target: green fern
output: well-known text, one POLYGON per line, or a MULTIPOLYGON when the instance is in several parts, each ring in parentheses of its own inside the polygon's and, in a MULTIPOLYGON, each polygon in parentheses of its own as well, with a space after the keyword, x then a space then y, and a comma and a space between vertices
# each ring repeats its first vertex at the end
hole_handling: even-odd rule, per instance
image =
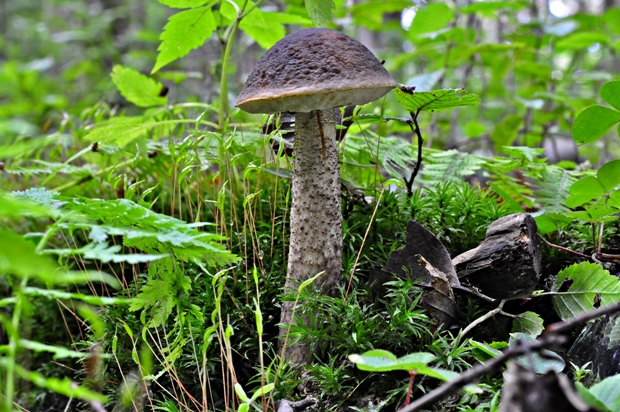
POLYGON ((450 181, 457 182, 461 181, 462 177, 473 175, 481 169, 485 162, 482 158, 454 150, 437 152, 426 155, 423 165, 423 183, 432 184, 450 181))
POLYGON ((566 205, 566 200, 569 194, 569 189, 573 183, 577 180, 576 176, 571 171, 555 166, 547 165, 541 169, 536 183, 537 189, 534 193, 538 196, 537 201, 544 208, 546 213, 553 213, 564 214, 571 211, 566 205))

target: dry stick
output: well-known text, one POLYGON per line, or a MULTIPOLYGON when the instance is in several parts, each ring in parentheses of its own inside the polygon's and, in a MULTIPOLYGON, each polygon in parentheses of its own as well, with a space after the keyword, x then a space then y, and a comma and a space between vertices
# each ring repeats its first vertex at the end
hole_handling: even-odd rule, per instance
POLYGON ((620 303, 603 308, 587 312, 582 313, 567 321, 554 323, 547 328, 544 335, 539 339, 531 343, 526 342, 508 349, 496 358, 490 360, 484 364, 479 364, 461 374, 457 377, 425 395, 411 404, 399 410, 398 412, 412 412, 431 405, 457 392, 466 385, 476 381, 483 376, 501 368, 504 362, 530 352, 561 345, 567 342, 567 338, 561 334, 569 331, 580 324, 588 321, 608 314, 620 312, 620 303))
POLYGON ((385 188, 383 188, 378 199, 366 231, 361 245, 353 267, 351 273, 344 299, 343 305, 346 305, 346 303, 354 274, 362 252, 364 246, 371 227, 375 217, 383 195, 385 188))
POLYGON ((538 234, 539 238, 548 246, 560 250, 570 253, 571 253, 586 259, 592 259, 592 257, 579 252, 574 251, 568 248, 562 246, 556 245, 548 241, 539 233, 538 234))
POLYGON ((502 300, 499 304, 497 308, 490 311, 484 315, 478 318, 461 331, 460 335, 461 339, 463 337, 476 326, 489 319, 497 314, 503 313, 503 307, 507 300, 502 300))

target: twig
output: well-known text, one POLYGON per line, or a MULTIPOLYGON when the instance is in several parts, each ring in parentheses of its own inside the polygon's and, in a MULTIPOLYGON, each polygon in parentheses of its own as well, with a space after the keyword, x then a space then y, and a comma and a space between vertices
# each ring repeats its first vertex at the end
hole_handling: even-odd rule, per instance
POLYGON ((532 351, 536 351, 565 344, 568 339, 561 334, 569 331, 580 324, 599 317, 613 313, 620 312, 620 302, 614 305, 592 311, 582 313, 571 319, 563 322, 554 323, 548 327, 542 337, 531 343, 526 342, 508 349, 497 357, 483 364, 479 364, 461 374, 457 377, 425 395, 411 404, 399 410, 399 412, 412 412, 429 406, 457 392, 466 385, 476 381, 483 376, 492 372, 500 369, 504 362, 520 356, 532 351))
POLYGON ((560 250, 570 253, 571 253, 586 259, 592 259, 592 257, 579 252, 574 251, 568 248, 562 246, 556 245, 548 241, 539 233, 538 234, 539 238, 548 246, 560 250))
POLYGON ((502 300, 499 304, 497 308, 490 311, 484 315, 478 318, 471 323, 465 328, 461 331, 460 335, 461 339, 463 337, 476 326, 489 319, 497 314, 501 314, 505 312, 503 312, 503 307, 507 300, 502 300))
POLYGON ((414 180, 418 173, 420 169, 422 162, 422 146, 424 142, 417 119, 420 112, 420 108, 416 113, 410 112, 412 122, 408 123, 414 133, 416 134, 418 143, 418 152, 417 161, 415 167, 409 180, 404 178, 407 188, 407 196, 410 197, 412 196, 412 187, 414 180))

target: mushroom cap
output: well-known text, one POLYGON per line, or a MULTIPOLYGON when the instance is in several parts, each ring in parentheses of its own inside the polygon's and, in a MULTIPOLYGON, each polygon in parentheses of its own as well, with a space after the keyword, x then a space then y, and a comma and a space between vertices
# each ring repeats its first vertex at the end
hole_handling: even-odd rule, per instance
POLYGON ((307 112, 349 105, 359 105, 373 101, 383 96, 398 85, 369 49, 356 40, 340 32, 323 28, 313 28, 298 31, 283 38, 265 53, 249 76, 235 103, 242 110, 252 113, 307 112))

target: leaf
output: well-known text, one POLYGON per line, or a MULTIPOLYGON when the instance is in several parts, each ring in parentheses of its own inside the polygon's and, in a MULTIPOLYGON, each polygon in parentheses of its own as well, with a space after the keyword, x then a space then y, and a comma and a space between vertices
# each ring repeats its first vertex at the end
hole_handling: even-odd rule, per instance
POLYGON ((53 216, 59 212, 52 206, 54 202, 57 204, 53 198, 53 193, 41 188, 29 189, 25 192, 15 192, 11 194, 0 191, 0 218, 7 218, 14 219, 23 216, 36 216, 40 217, 47 216, 53 216), (50 201, 44 203, 31 200, 30 195, 46 197, 50 201), (29 195, 24 195, 27 191, 29 195))
POLYGON ((144 135, 146 131, 155 125, 147 122, 141 117, 117 117, 105 122, 99 123, 93 130, 84 137, 85 140, 115 144, 122 148, 134 140, 144 135))
POLYGON ((603 106, 596 105, 588 107, 578 114, 574 122, 572 129, 572 138, 579 144, 585 144, 596 140, 603 136, 613 126, 620 121, 620 112, 603 106))
MULTIPOLYGON (((32 287, 24 288, 24 295, 43 297, 50 299, 76 300, 80 300, 88 304, 99 306, 127 304, 131 304, 132 300, 124 298, 118 298, 102 297, 90 295, 86 295, 81 293, 71 293, 57 290, 47 289, 43 289, 32 287)), ((66 283, 70 284, 69 280, 68 282, 58 282, 58 284, 66 283)), ((88 281, 97 280, 93 278, 94 279, 87 279, 88 281)), ((86 279, 82 282, 86 283, 86 279)), ((112 278, 117 282, 116 279, 112 278)))
POLYGON ((456 107, 467 106, 476 106, 480 104, 480 98, 476 94, 467 93, 465 89, 446 89, 427 92, 415 92, 411 94, 396 88, 396 96, 399 103, 409 112, 416 113, 419 111, 431 111, 431 112, 451 109, 456 107))
POLYGON ((616 411, 620 410, 620 375, 615 375, 607 378, 589 388, 589 392, 602 403, 611 411, 616 411))
POLYGON ((26 240, 22 237, 14 233, 0 230, 0 273, 15 275, 21 277, 33 277, 45 282, 49 282, 53 281, 58 269, 54 262, 47 258, 36 253, 34 244, 26 240))
POLYGON ((611 193, 620 183, 620 160, 615 160, 609 162, 605 164, 598 170, 597 175, 598 180, 607 193, 611 193))
POLYGON ((533 337, 536 337, 541 334, 544 329, 544 321, 538 314, 534 312, 528 311, 516 316, 513 321, 512 332, 521 332, 533 337))
POLYGON ((618 279, 610 274, 599 265, 587 262, 573 265, 559 272, 551 291, 558 292, 565 279, 572 279, 573 281, 568 291, 552 297, 552 302, 555 309, 558 314, 563 320, 567 320, 585 311, 594 310, 594 303, 599 296, 601 307, 607 306, 620 301, 620 284, 618 279))
MULTIPOLYGON (((531 353, 518 357, 515 361, 522 367, 527 370, 540 374, 545 374, 551 371, 560 372, 565 368, 565 363, 561 356, 551 350, 543 349, 540 354, 538 353, 531 353)), ((524 333, 511 333, 509 341, 509 346, 515 346, 521 342, 530 343, 534 342, 536 338, 524 333)))
MULTIPOLYGON (((107 397, 94 391, 78 385, 72 380, 67 378, 61 379, 53 377, 46 377, 37 372, 29 371, 24 368, 20 365, 15 364, 13 367, 17 375, 23 379, 27 380, 38 386, 63 395, 69 398, 78 398, 83 400, 107 403, 107 397)), ((7 369, 9 363, 9 359, 5 357, 0 357, 0 367, 7 369)))
POLYGON ((327 27, 332 21, 332 11, 334 8, 334 4, 333 0, 305 0, 306 8, 311 19, 316 26, 321 27, 327 27))
POLYGON ((398 358, 390 352, 385 350, 370 350, 361 355, 354 354, 349 356, 349 360, 357 365, 360 370, 375 372, 383 372, 399 370, 411 371, 424 366, 436 359, 436 356, 430 353, 422 352, 409 354, 401 358, 398 358))
POLYGON ((580 382, 575 382, 575 386, 578 393, 584 401, 587 404, 595 408, 596 411, 603 412, 614 412, 609 409, 599 400, 580 382))
POLYGON ((159 53, 157 57, 155 65, 150 74, 157 72, 162 67, 177 59, 185 56, 193 49, 195 49, 203 45, 207 39, 211 37, 216 27, 216 23, 210 6, 196 8, 180 12, 170 17, 160 37, 161 43, 158 49, 159 53))
POLYGON ((579 32, 570 35, 560 40, 556 43, 556 47, 561 50, 566 49, 576 50, 585 49, 597 43, 605 44, 609 44, 610 40, 609 36, 599 32, 579 32))
POLYGON ((249 398, 243 389, 243 388, 240 383, 236 382, 234 386, 235 392, 241 401, 246 403, 250 400, 249 398))
POLYGON ((605 188, 603 187, 598 179, 592 176, 588 176, 579 180, 572 185, 569 190, 569 195, 566 201, 567 206, 573 208, 581 205, 593 199, 599 198, 605 194, 605 188))
POLYGON ((275 43, 286 35, 286 31, 283 24, 272 20, 270 14, 262 11, 258 8, 255 8, 241 20, 239 27, 249 36, 254 40, 264 49, 270 49, 275 43))
POLYGON ((615 109, 620 110, 620 81, 612 81, 606 83, 602 85, 600 92, 601 98, 610 105, 614 107, 615 109))
POLYGON ((71 350, 63 347, 49 345, 42 343, 34 341, 22 339, 19 342, 19 347, 27 349, 36 352, 47 352, 53 354, 52 358, 56 360, 61 359, 72 358, 83 359, 90 356, 90 354, 71 350))
POLYGON ((415 16, 409 29, 409 33, 415 36, 425 33, 434 32, 446 28, 454 18, 455 14, 454 10, 444 2, 434 2, 432 3, 427 3, 425 7, 417 7, 415 16))
POLYGON ((140 107, 145 107, 165 105, 167 98, 159 96, 163 86, 162 84, 149 77, 142 74, 135 70, 118 65, 115 65, 112 70, 111 79, 122 95, 130 102, 140 107))

